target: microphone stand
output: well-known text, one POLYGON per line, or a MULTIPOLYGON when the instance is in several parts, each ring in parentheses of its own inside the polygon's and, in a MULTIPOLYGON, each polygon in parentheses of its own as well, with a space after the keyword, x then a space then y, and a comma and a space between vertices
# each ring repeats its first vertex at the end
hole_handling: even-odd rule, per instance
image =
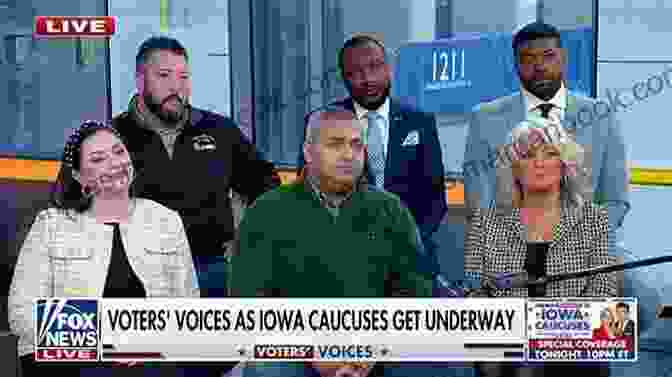
MULTIPOLYGON (((482 287, 475 289, 465 289, 464 297, 494 297, 494 290, 501 289, 526 288, 533 285, 538 285, 578 278, 589 277, 600 274, 616 272, 654 265, 672 262, 672 255, 644 259, 636 261, 619 264, 613 264, 601 266, 573 272, 547 276, 534 280, 529 279, 527 272, 513 273, 506 273, 494 275, 486 274, 482 280, 482 287)), ((670 318, 672 318, 672 309, 670 312, 670 318)))

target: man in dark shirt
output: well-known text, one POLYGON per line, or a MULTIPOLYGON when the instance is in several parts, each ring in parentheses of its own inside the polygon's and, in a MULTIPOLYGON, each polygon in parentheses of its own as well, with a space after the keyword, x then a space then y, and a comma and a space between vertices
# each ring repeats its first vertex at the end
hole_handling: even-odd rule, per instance
POLYGON ((230 193, 232 188, 251 202, 264 192, 277 186, 280 182, 272 164, 262 159, 255 149, 232 120, 220 115, 190 106, 191 84, 187 52, 177 40, 163 37, 151 37, 140 46, 136 59, 136 72, 137 94, 131 99, 129 110, 113 118, 113 125, 123 136, 138 172, 138 176, 132 188, 135 195, 154 200, 178 212, 183 219, 198 275, 201 291, 205 297, 224 297, 226 277, 219 273, 208 273, 208 269, 218 266, 221 271, 227 244, 235 235, 230 193))
POLYGON ((630 314, 629 307, 627 304, 621 302, 616 305, 616 309, 619 321, 622 327, 623 336, 629 336, 631 337, 635 335, 635 330, 634 321, 630 318, 630 314))
MULTIPOLYGON (((164 37, 152 37, 143 42, 136 57, 136 77, 137 93, 130 102, 128 111, 113 118, 113 125, 124 138, 138 175, 131 188, 135 196, 154 200, 179 213, 184 224, 194 261, 202 295, 206 297, 224 297, 226 293, 226 247, 234 237, 235 228, 231 202, 231 188, 251 202, 266 191, 280 185, 280 180, 272 164, 263 159, 232 120, 221 115, 193 107, 189 103, 191 84, 187 52, 177 40, 164 37)), ((221 376, 223 371, 231 368, 230 364, 195 365, 186 372, 190 376, 221 376)))

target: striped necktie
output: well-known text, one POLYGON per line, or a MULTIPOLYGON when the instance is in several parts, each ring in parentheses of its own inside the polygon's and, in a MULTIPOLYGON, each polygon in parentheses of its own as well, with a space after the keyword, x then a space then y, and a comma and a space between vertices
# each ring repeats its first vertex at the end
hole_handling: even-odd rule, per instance
POLYGON ((384 181, 385 155, 383 145, 382 125, 383 118, 378 112, 371 111, 366 114, 368 120, 367 135, 368 167, 373 178, 374 178, 376 187, 383 188, 384 181))

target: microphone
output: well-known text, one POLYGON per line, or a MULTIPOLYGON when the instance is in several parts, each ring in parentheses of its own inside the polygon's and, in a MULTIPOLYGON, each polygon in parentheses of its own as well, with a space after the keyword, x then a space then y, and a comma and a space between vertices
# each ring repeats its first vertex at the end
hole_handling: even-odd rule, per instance
MULTIPOLYGON (((636 261, 619 264, 610 264, 573 272, 546 276, 538 279, 530 279, 527 272, 491 274, 482 274, 481 283, 482 287, 474 289, 450 288, 450 286, 442 276, 437 277, 448 297, 494 297, 494 291, 498 289, 524 289, 534 285, 544 285, 553 282, 593 276, 600 274, 624 271, 649 266, 672 262, 672 255, 644 259, 636 261)), ((672 307, 662 307, 659 316, 664 317, 672 317, 672 307)))

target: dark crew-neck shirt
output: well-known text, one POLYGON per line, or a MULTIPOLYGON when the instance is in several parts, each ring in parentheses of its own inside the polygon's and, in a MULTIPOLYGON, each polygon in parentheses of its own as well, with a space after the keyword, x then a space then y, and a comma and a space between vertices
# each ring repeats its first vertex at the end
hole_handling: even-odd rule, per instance
MULTIPOLYGON (((547 254, 550 247, 550 242, 527 242, 527 257, 525 267, 530 279, 537 279, 546 276, 546 264, 547 254)), ((546 285, 533 285, 528 287, 528 297, 541 297, 545 296, 546 290, 546 285)))

